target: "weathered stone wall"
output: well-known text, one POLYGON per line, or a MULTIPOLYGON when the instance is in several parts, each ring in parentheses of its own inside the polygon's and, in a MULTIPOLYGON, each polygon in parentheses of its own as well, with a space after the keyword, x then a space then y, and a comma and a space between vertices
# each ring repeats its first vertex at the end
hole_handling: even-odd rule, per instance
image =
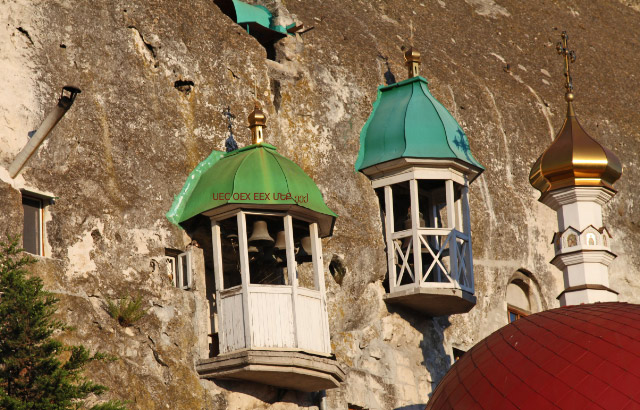
POLYGON ((618 194, 605 209, 605 219, 614 237, 612 248, 619 256, 611 267, 611 284, 623 301, 639 302, 639 229, 637 153, 640 149, 638 54, 640 17, 635 1, 522 2, 515 0, 321 1, 272 0, 268 3, 282 23, 301 22, 312 31, 280 41, 275 50, 276 61, 266 60, 266 50, 209 1, 65 0, 7 0, 0 3, 0 71, 5 79, 0 92, 0 232, 20 232, 22 214, 18 189, 25 188, 59 197, 47 210, 46 236, 48 247, 36 270, 61 300, 60 315, 77 328, 63 339, 117 355, 121 360, 92 367, 92 376, 111 387, 110 395, 131 401, 131 409, 278 409, 317 408, 318 396, 247 383, 199 381, 193 363, 206 352, 207 314, 204 254, 193 240, 163 217, 191 170, 214 149, 223 149, 226 130, 223 106, 236 113, 235 131, 242 146, 250 141, 244 121, 252 106, 254 86, 269 118, 266 139, 314 178, 330 207, 340 215, 333 237, 323 242, 326 265, 335 256, 343 260, 347 272, 340 284, 327 272, 326 279, 333 350, 349 374, 341 389, 327 391, 329 409, 345 409, 348 403, 372 409, 422 409, 433 386, 450 366, 451 346, 465 350, 506 322, 505 286, 517 269, 529 270, 540 289, 543 308, 555 307, 562 284, 561 273, 548 263, 554 253, 550 241, 556 225, 554 212, 537 202, 537 192, 527 184, 530 165, 555 136, 564 116, 562 64, 554 49, 561 30, 568 29, 579 60, 572 67, 577 98, 575 107, 585 129, 619 155, 625 167, 618 194), (488 169, 470 188, 477 305, 469 314, 433 319, 382 302, 386 266, 378 203, 367 178, 352 169, 359 146, 359 132, 376 97, 376 87, 390 77, 405 79, 401 47, 409 45, 410 23, 414 26, 413 43, 423 54, 422 74, 430 81, 430 89, 467 131, 475 157, 488 169), (61 87, 71 82, 84 91, 16 181, 9 178, 6 168, 54 103, 61 87), (151 260, 163 256, 165 247, 194 250, 195 291, 176 290, 151 260), (105 298, 128 294, 142 294, 150 313, 132 328, 121 328, 103 309, 105 298), (195 85, 176 87, 176 81, 192 81, 195 85))

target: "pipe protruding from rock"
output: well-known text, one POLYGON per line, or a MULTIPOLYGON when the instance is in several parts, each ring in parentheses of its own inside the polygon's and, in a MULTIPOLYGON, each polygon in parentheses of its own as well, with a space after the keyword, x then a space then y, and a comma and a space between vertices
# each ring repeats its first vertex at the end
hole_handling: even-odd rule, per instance
POLYGON ((60 97, 55 107, 46 117, 36 132, 10 165, 9 170, 11 178, 15 178, 20 173, 24 166, 37 150, 44 141, 50 132, 69 109, 72 105, 76 97, 82 91, 77 87, 68 85, 63 87, 60 97))

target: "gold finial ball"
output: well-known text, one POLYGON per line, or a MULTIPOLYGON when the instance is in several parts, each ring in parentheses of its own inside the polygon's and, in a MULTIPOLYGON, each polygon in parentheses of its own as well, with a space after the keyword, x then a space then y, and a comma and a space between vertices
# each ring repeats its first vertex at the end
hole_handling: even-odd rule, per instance
POLYGON ((406 62, 420 62, 420 58, 421 56, 420 52, 416 50, 412 47, 411 47, 405 52, 404 56, 406 62))
POLYGON ((256 101, 254 110, 250 113, 248 117, 249 127, 258 126, 266 126, 266 116, 264 112, 260 109, 262 108, 260 106, 256 101))
POLYGON ((574 100, 575 96, 573 93, 569 92, 565 94, 565 100, 568 102, 572 102, 574 100))

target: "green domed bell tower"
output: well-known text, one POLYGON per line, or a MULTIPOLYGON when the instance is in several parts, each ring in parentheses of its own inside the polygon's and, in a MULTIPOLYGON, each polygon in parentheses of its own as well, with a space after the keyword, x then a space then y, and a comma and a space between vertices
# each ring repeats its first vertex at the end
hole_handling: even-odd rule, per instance
POLYGON ((470 221, 468 194, 469 185, 484 169, 472 155, 467 137, 455 119, 430 93, 427 80, 419 75, 420 54, 412 48, 404 54, 409 78, 395 84, 379 87, 377 100, 373 103, 373 110, 360 135, 360 149, 355 168, 369 178, 380 199, 381 207, 384 212, 385 239, 388 259, 388 292, 385 298, 387 302, 401 304, 433 316, 468 312, 475 304, 470 221))

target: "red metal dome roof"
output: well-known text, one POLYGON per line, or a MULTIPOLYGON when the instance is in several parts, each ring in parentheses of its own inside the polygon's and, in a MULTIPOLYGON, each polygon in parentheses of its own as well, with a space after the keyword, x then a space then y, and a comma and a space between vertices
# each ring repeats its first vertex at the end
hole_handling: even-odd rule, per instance
POLYGON ((640 305, 615 302, 570 306, 551 310, 522 318, 500 329, 479 343, 454 364, 434 392, 426 410, 522 409, 574 409, 579 410, 602 409, 640 409, 640 305))

